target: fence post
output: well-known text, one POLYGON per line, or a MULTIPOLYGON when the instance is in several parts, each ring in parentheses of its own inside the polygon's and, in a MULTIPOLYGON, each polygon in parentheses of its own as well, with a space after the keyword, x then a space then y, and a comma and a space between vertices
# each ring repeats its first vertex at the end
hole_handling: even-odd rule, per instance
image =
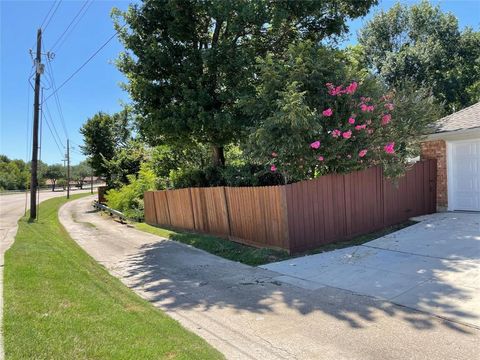
POLYGON ((231 225, 230 212, 229 207, 229 203, 227 198, 226 187, 224 186, 223 188, 224 200, 226 211, 227 222, 228 228, 228 236, 232 236, 231 225))
POLYGON ((281 203, 282 219, 284 226, 285 231, 284 236, 284 248, 288 249, 288 254, 292 253, 293 250, 290 243, 289 222, 288 204, 287 199, 287 185, 284 185, 280 186, 280 199, 281 203))
POLYGON ((192 188, 188 188, 190 199, 191 206, 191 210, 193 221, 193 228, 194 230, 198 230, 197 227, 197 223, 195 217, 195 213, 193 200, 192 193, 192 188))

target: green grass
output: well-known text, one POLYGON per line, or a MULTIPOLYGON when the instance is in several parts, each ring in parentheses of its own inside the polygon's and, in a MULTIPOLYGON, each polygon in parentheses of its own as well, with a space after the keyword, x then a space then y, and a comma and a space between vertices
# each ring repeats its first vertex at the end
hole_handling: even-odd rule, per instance
POLYGON ((362 244, 414 224, 413 220, 401 224, 388 227, 379 231, 356 237, 346 241, 327 244, 310 251, 289 255, 286 251, 278 250, 256 248, 213 236, 190 232, 174 231, 142 223, 134 223, 135 227, 140 230, 146 232, 162 237, 188 244, 218 256, 231 260, 236 261, 253 266, 257 266, 301 256, 324 252, 362 244))
POLYGON ((237 243, 224 239, 213 236, 195 233, 169 230, 143 223, 135 223, 135 227, 140 230, 169 239, 188 244, 218 256, 231 260, 240 262, 248 265, 255 266, 263 264, 282 260, 289 257, 288 252, 281 250, 267 249, 265 248, 261 249, 237 243))
POLYGON ((4 288, 4 329, 6 358, 11 359, 192 359, 218 359, 224 357, 200 338, 181 327, 177 322, 136 295, 91 258, 71 239, 58 220, 57 213, 60 206, 68 200, 62 198, 55 198, 40 204, 41 220, 37 223, 30 223, 25 219, 20 220, 15 242, 5 257, 4 288))

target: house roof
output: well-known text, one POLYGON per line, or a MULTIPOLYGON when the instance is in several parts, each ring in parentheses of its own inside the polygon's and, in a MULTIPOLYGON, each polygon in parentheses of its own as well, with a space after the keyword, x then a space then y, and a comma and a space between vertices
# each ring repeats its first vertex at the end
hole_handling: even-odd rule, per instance
POLYGON ((480 102, 479 102, 468 107, 440 119, 434 124, 432 133, 439 133, 462 130, 467 130, 476 128, 480 128, 480 102))

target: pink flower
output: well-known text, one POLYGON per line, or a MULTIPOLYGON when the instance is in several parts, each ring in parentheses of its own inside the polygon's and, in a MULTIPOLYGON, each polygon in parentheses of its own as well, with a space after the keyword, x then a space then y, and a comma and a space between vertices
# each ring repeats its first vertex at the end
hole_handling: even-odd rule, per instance
POLYGON ((341 136, 342 132, 340 130, 336 129, 335 128, 332 132, 332 136, 336 138, 340 136, 341 136))
POLYGON ((275 172, 277 169, 278 168, 274 165, 271 165, 270 170, 273 172, 275 172))
POLYGON ((327 109, 322 112, 323 115, 328 117, 332 115, 333 113, 332 109, 330 108, 327 109))
POLYGON ((310 147, 313 149, 318 149, 320 146, 320 141, 316 141, 312 143, 311 142, 310 147))
POLYGON ((334 87, 334 85, 330 83, 327 83, 327 87, 329 88, 329 94, 333 96, 337 96, 342 94, 346 92, 345 91, 341 85, 336 87, 334 87))
POLYGON ((355 93, 356 89, 357 89, 358 85, 356 82, 352 82, 345 90, 345 91, 347 94, 351 94, 355 93))
POLYGON ((364 157, 367 153, 367 149, 364 149, 360 151, 358 155, 360 156, 358 157, 364 157))
POLYGON ((279 155, 275 152, 272 152, 271 156, 273 157, 277 157, 279 155))
POLYGON ((382 125, 384 125, 388 124, 391 120, 391 116, 390 114, 386 114, 382 116, 382 125))
POLYGON ((351 117, 351 118, 348 119, 348 123, 350 124, 354 124, 355 123, 355 119, 351 117))
POLYGON ((387 103, 383 106, 385 106, 385 108, 391 111, 394 109, 394 105, 391 103, 387 103))
POLYGON ((345 132, 344 131, 342 135, 344 139, 348 139, 351 138, 352 134, 351 130, 349 130, 345 132))
POLYGON ((368 134, 372 134, 373 132, 373 130, 371 129, 369 129, 367 130, 368 134))
POLYGON ((393 154, 395 152, 394 147, 395 143, 393 142, 389 143, 387 143, 384 147, 385 152, 388 154, 393 154))
POLYGON ((324 157, 323 156, 319 156, 318 159, 320 161, 324 161, 324 157))
POLYGON ((361 124, 363 125, 357 125, 355 126, 355 130, 359 131, 366 128, 366 124, 361 124))

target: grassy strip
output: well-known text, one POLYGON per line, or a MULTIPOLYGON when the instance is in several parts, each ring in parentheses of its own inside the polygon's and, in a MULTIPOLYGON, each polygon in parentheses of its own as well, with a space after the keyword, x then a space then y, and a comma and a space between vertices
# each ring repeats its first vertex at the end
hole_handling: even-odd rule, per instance
POLYGON ((57 214, 60 206, 67 201, 63 198, 55 198, 40 204, 41 220, 37 223, 29 223, 24 219, 20 220, 16 241, 5 256, 4 289, 5 310, 4 317, 5 351, 7 359, 204 359, 216 359, 224 357, 200 338, 181 327, 178 323, 136 295, 91 258, 73 241, 59 222, 57 214))
POLYGON ((224 239, 213 236, 189 232, 174 231, 142 223, 135 223, 135 227, 140 230, 162 237, 184 243, 206 251, 215 255, 231 260, 240 262, 252 266, 256 266, 288 259, 296 257, 324 252, 362 244, 414 224, 413 220, 401 224, 388 227, 379 231, 356 237, 346 241, 327 244, 313 250, 302 253, 289 256, 286 251, 267 249, 261 249, 237 243, 224 239))
POLYGON ((261 249, 237 243, 224 239, 213 236, 195 233, 175 231, 153 226, 143 223, 135 223, 135 227, 140 230, 169 239, 181 242, 206 251, 215 255, 231 260, 240 262, 248 265, 255 266, 263 264, 282 260, 288 258, 288 254, 286 251, 269 249, 265 248, 261 249))

